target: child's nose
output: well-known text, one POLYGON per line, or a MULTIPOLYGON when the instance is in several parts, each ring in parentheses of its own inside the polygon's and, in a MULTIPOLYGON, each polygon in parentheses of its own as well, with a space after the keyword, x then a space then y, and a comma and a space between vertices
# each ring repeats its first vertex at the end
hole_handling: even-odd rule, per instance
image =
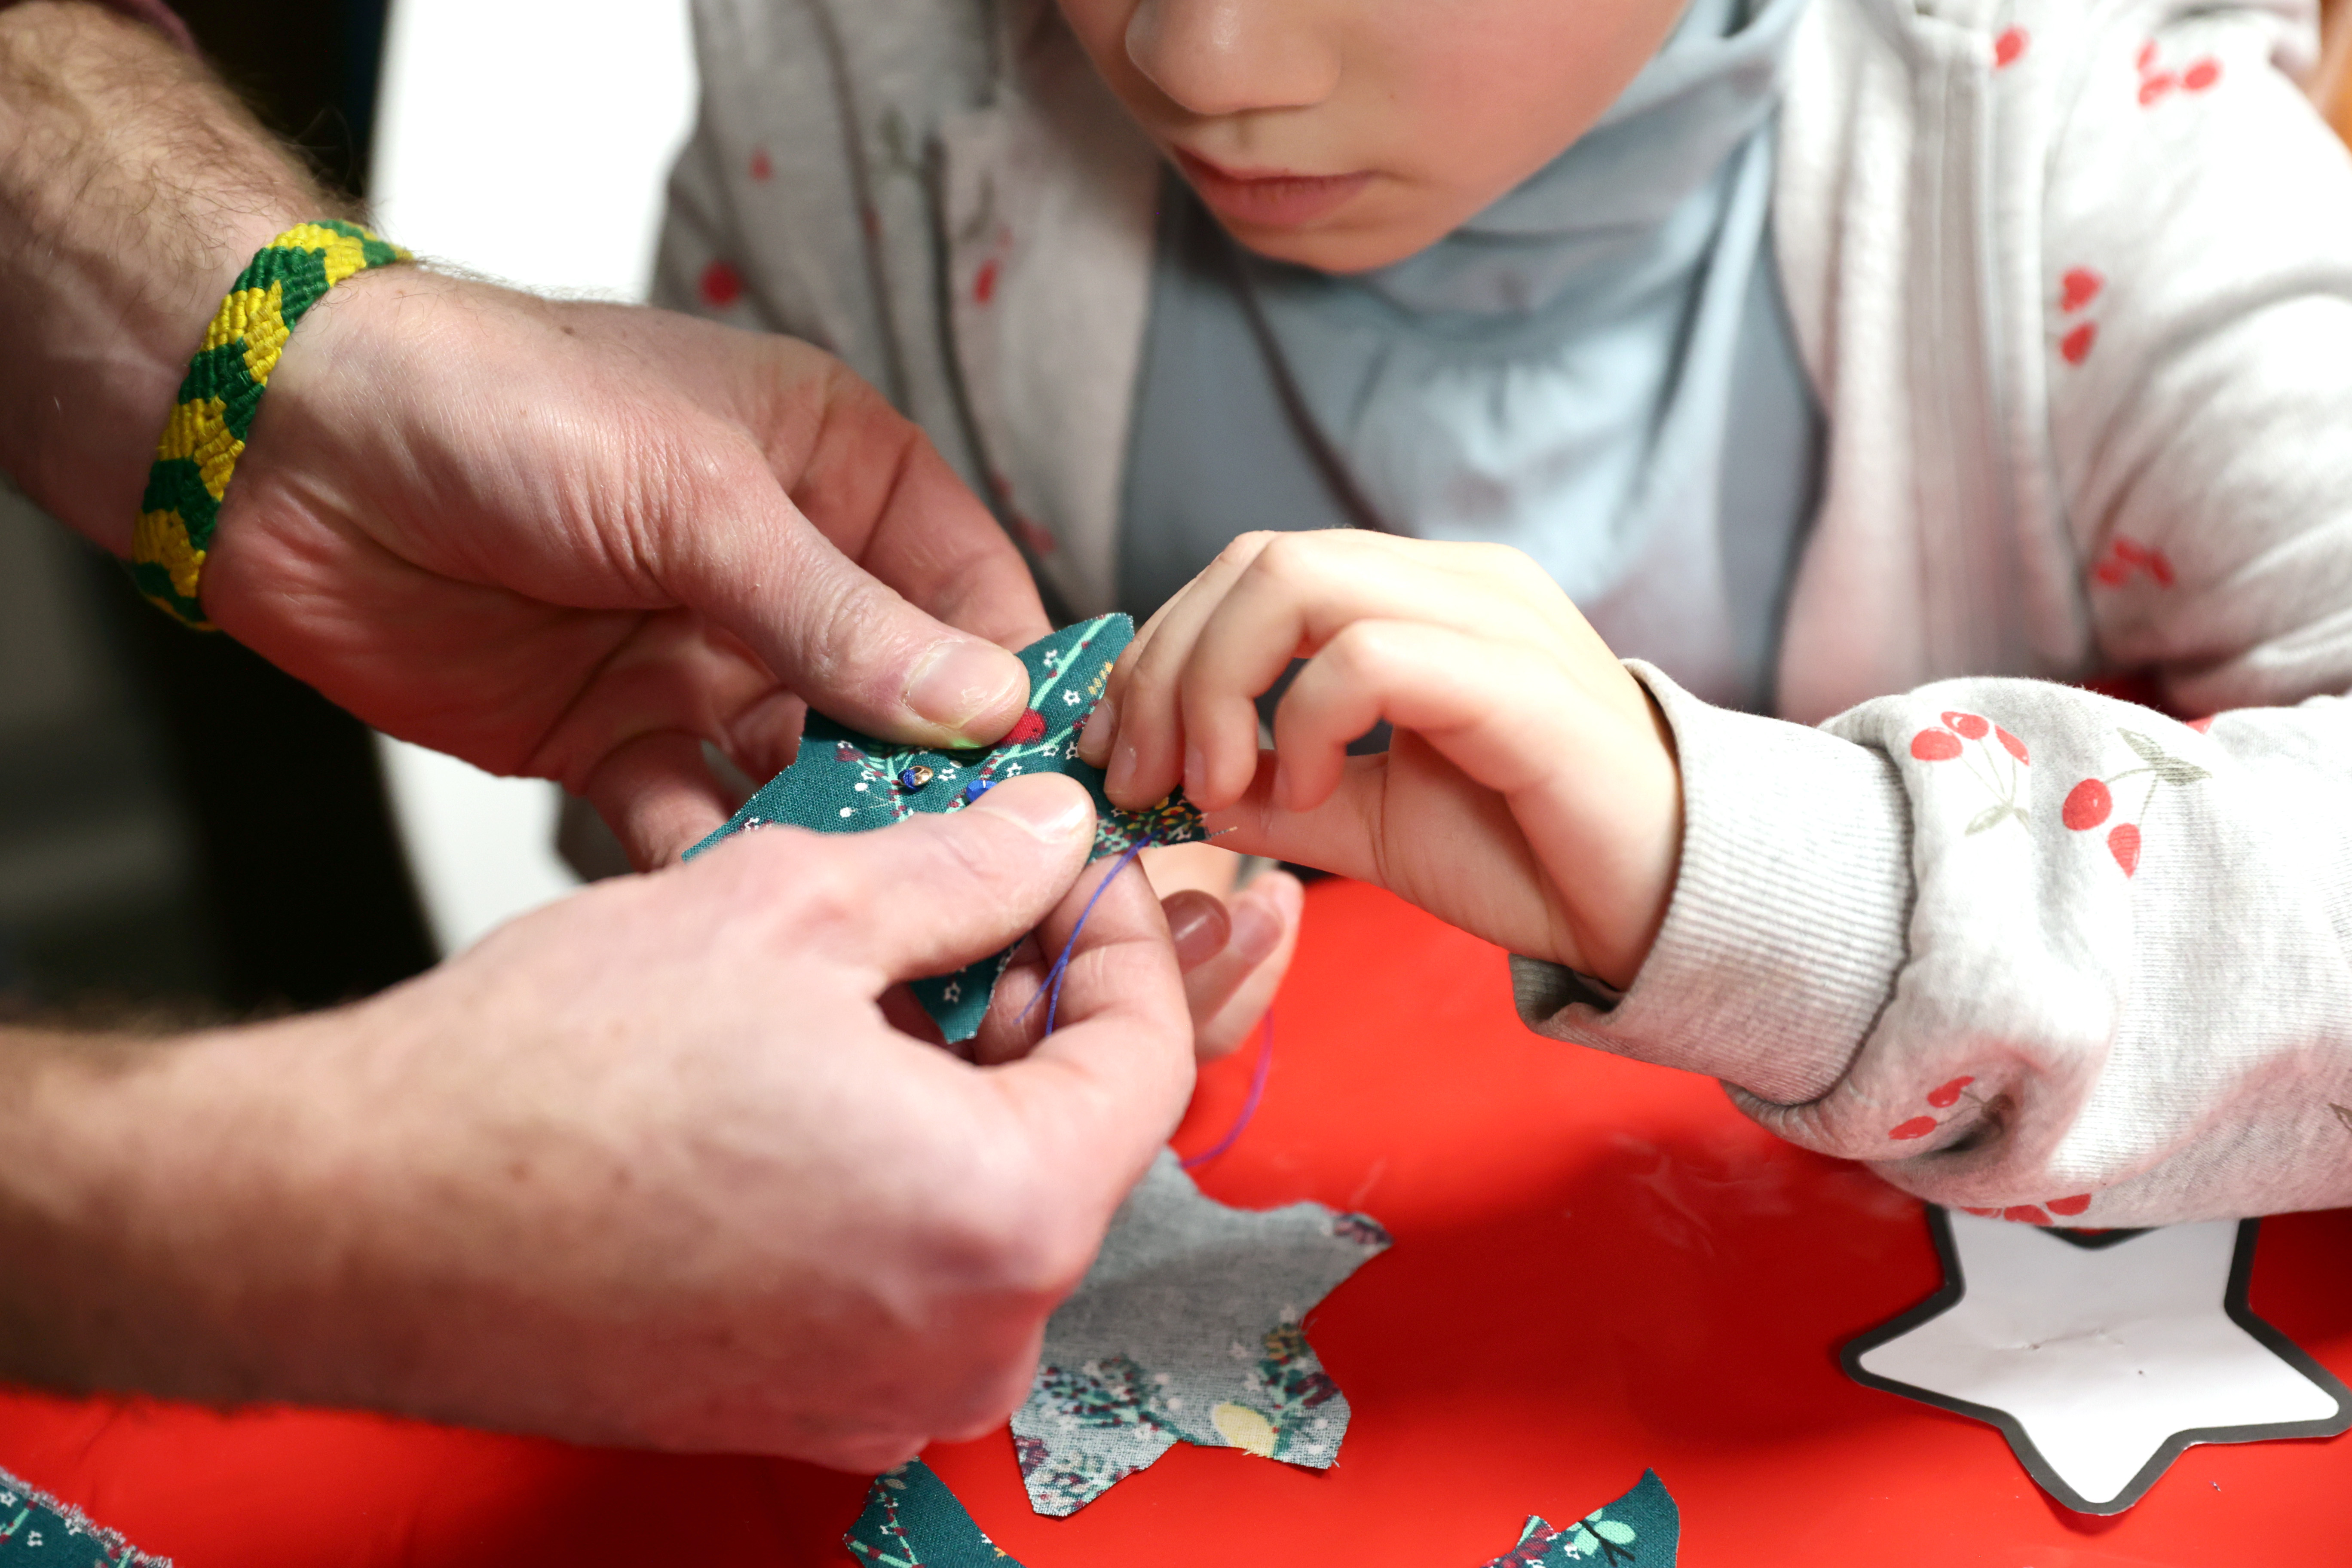
POLYGON ((1205 117, 1313 106, 1329 98, 1340 77, 1340 49, 1328 33, 1333 8, 1316 0, 1139 0, 1125 33, 1126 50, 1134 66, 1182 110, 1205 117))

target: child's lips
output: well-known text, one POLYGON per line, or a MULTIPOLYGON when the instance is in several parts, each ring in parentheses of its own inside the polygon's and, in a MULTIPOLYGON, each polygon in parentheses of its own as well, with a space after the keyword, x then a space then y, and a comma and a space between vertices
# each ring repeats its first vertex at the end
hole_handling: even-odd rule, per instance
POLYGON ((1313 175, 1276 170, 1231 171, 1179 147, 1173 156, 1204 203, 1221 216, 1236 223, 1266 227, 1298 227, 1329 215, 1362 190, 1372 177, 1369 172, 1337 175, 1313 175))

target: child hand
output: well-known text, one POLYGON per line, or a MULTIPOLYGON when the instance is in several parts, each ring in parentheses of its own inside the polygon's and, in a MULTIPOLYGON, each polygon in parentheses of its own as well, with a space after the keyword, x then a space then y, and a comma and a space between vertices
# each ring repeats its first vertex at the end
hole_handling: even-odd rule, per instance
POLYGON ((1520 953, 1561 963, 1622 988, 1632 984, 1664 918, 1679 861, 1681 782, 1668 727, 1645 693, 1549 578, 1520 552, 1496 545, 1423 542, 1351 531, 1244 535, 1153 617, 1120 659, 1079 744, 1082 756, 1108 769, 1107 792, 1118 805, 1147 806, 1181 783, 1226 847, 1320 867, 1384 887, 1446 921, 1520 953), (1272 756, 1260 754, 1255 701, 1298 657, 1309 659, 1277 707, 1272 756), (1387 754, 1348 758, 1346 744, 1385 719, 1396 731, 1387 754))
POLYGON ((1226 1056, 1255 1034, 1295 953, 1305 890, 1295 877, 1277 868, 1263 868, 1244 885, 1239 877, 1244 858, 1213 844, 1191 843, 1146 849, 1140 859, 1163 908, 1177 952, 1193 1023, 1196 1058, 1204 1062, 1226 1056))

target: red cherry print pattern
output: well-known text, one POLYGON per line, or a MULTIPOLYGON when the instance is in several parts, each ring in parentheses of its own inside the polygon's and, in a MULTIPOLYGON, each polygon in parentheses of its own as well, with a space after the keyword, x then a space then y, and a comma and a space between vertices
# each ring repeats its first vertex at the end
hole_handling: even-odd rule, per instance
POLYGON ((2104 288, 2105 279, 2101 274, 2092 268, 2078 267, 2068 270, 2062 277, 2061 310, 2063 313, 2073 314, 2087 307, 2097 296, 2104 288))
POLYGON ((2048 1217, 2037 1205, 2021 1205, 2008 1207, 2001 1211, 2001 1217, 2010 1221, 2048 1226, 2051 1222, 2048 1217))
POLYGON ((2106 836, 2110 853, 2127 877, 2135 876, 2141 851, 2141 831, 2137 825, 2126 822, 2118 825, 2106 836))
POLYGON ((2030 41, 2030 35, 2022 28, 2011 26, 1999 35, 1994 41, 1994 58, 1995 68, 2004 68, 2011 65, 2024 54, 2030 41))
POLYGON ((1964 769, 1995 798, 1972 816, 1966 831, 1971 836, 1995 828, 2013 817, 2021 824, 2028 820, 2027 809, 2021 804, 2021 768, 2031 764, 2025 743, 1980 715, 1958 710, 1940 712, 1937 724, 1916 731, 1908 744, 1911 756, 1925 763, 1944 763, 1965 757, 1969 743, 1975 743, 1982 757, 1968 760, 1964 769), (2002 763, 1987 742, 1995 735, 2011 761, 2002 763))
POLYGON ((2105 552, 2091 572, 2094 582, 2103 586, 2119 586, 2143 574, 2159 588, 2171 588, 2177 580, 2177 572, 2168 554, 2161 548, 2144 545, 2124 535, 2113 538, 2105 552))
MULTIPOLYGON (((1948 1081, 1928 1091, 1925 1098, 1929 1105, 1938 1111, 1948 1110, 1961 1100, 1968 1087, 1976 1081, 1974 1075, 1963 1075, 1948 1081)), ((1890 1130, 1888 1135, 1892 1141, 1913 1141, 1927 1136, 1945 1123, 1937 1116, 1923 1114, 1906 1120, 1890 1130)))
POLYGON ((738 269, 725 259, 715 259, 705 268, 699 278, 698 286, 700 296, 705 302, 716 308, 726 308, 737 302, 743 293, 743 280, 738 269))
POLYGON ((2095 344, 2097 333, 2097 324, 2093 321, 2084 321, 2069 331, 2060 341, 2060 353, 2068 364, 2079 366, 2086 360, 2095 344))
POLYGON ((1042 737, 1046 731, 1046 722, 1037 709, 1025 709, 999 743, 1019 744, 1030 742, 1042 737))
POLYGON ((773 171, 772 163, 769 153, 765 148, 759 148, 754 150, 749 162, 750 177, 756 182, 766 182, 772 178, 773 171))
POLYGON ((975 275, 972 286, 972 297, 976 304, 985 307, 992 303, 1000 274, 999 261, 992 258, 982 263, 975 275))
POLYGON ((2158 68, 2158 47, 2152 39, 2142 46, 2134 62, 2138 78, 2137 102, 2144 108, 2151 108, 2177 89, 2193 93, 2204 92, 2218 83, 2221 74, 2221 62, 2210 56, 2200 57, 2180 71, 2158 68))
POLYGON ((2087 1209, 2091 1201, 2091 1194, 2086 1194, 2048 1201, 2045 1206, 2051 1214, 2067 1217, 2081 1215, 2087 1209))
MULTIPOLYGON (((2083 779, 2069 793, 2062 808, 2062 820, 2070 830, 2086 832, 2106 824, 2115 808, 2113 784, 2138 775, 2148 775, 2148 786, 2138 814, 2144 820, 2161 789, 2189 787, 2211 776, 2203 767, 2166 752, 2158 741, 2147 735, 2126 729, 2117 731, 2137 759, 2137 764, 2109 777, 2083 779)), ((2104 837, 2107 849, 2126 878, 2135 877, 2143 851, 2143 831, 2139 819, 2116 822, 2104 837)))
POLYGON ((2086 831, 2105 822, 2112 811, 2112 794, 2106 784, 2099 778, 2084 779, 2069 792, 2062 808, 2062 819, 2065 826, 2075 831, 2086 831))

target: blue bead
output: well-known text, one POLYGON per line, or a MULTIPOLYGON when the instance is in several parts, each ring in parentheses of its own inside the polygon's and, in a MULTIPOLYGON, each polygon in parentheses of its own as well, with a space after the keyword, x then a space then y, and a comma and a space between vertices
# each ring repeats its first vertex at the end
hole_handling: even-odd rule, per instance
POLYGON ((920 790, 929 783, 935 775, 933 770, 927 765, 918 763, 902 770, 898 775, 898 782, 901 788, 909 791, 920 790))
POLYGON ((968 803, 974 802, 992 786, 994 779, 984 776, 978 776, 970 781, 965 786, 963 792, 963 799, 968 803))

